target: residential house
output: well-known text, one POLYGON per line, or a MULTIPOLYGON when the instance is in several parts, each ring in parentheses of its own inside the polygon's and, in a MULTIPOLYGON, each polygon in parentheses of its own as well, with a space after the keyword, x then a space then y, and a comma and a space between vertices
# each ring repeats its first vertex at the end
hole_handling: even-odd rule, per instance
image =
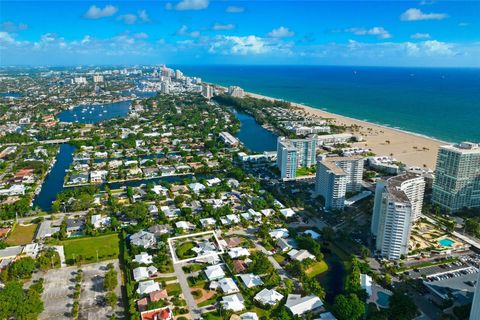
POLYGON ((141 312, 140 317, 141 315, 141 320, 173 320, 174 318, 173 311, 169 308, 171 307, 163 307, 165 308, 160 308, 141 312))
POLYGON ((246 257, 250 255, 250 253, 248 250, 248 249, 241 247, 234 247, 236 248, 232 248, 228 251, 228 255, 233 259, 241 257, 246 257))
POLYGON ((216 265, 208 266, 204 271, 206 276, 209 281, 212 281, 221 279, 225 277, 225 274, 221 266, 222 265, 216 265))
POLYGON ((323 302, 321 301, 319 297, 312 295, 302 297, 301 295, 297 294, 289 294, 286 301, 285 305, 294 316, 300 316, 308 312, 312 311, 317 310, 323 306, 323 302))
POLYGON ((212 289, 216 290, 217 288, 221 289, 223 293, 228 294, 236 293, 240 291, 238 287, 235 283, 232 278, 223 278, 223 279, 216 281, 212 281, 209 286, 211 290, 212 289))
POLYGON ((192 183, 188 185, 191 190, 195 193, 197 194, 206 189, 206 188, 203 184, 199 183, 192 183))
POLYGON ((296 215, 295 211, 294 211, 290 208, 286 208, 284 209, 280 209, 280 213, 286 218, 290 218, 296 215))
POLYGON ((159 211, 157 206, 153 204, 151 204, 148 206, 148 210, 150 214, 150 215, 154 216, 158 216, 159 211))
POLYGON ((366 274, 360 274, 360 284, 363 290, 364 289, 367 293, 369 298, 372 294, 372 281, 373 283, 372 277, 366 274))
POLYGON ((280 251, 285 252, 289 251, 292 248, 286 239, 282 238, 279 238, 277 241, 277 246, 279 247, 280 251))
POLYGON ((273 289, 269 289, 265 288, 259 292, 255 295, 254 300, 262 304, 263 305, 274 305, 283 299, 284 296, 273 289))
POLYGON ((235 294, 222 297, 221 304, 223 308, 223 309, 228 310, 235 312, 237 312, 241 311, 245 309, 244 300, 244 299, 240 293, 235 294))
POLYGON ((111 218, 106 216, 103 216, 99 214, 97 214, 91 216, 91 223, 95 229, 103 228, 109 226, 111 223, 111 218))
POLYGON ((269 232, 270 237, 274 238, 272 239, 287 238, 289 235, 289 233, 287 229, 285 228, 277 228, 279 229, 275 229, 269 232))
POLYGON ((244 313, 240 315, 240 319, 243 320, 259 320, 258 315, 254 312, 246 312, 248 313, 244 313))
POLYGON ((148 231, 152 233, 157 237, 159 237, 162 235, 170 233, 172 228, 171 227, 169 224, 157 224, 148 228, 148 231))
POLYGON ((141 252, 140 254, 136 255, 134 261, 140 264, 146 264, 144 265, 152 264, 153 262, 153 257, 147 253, 145 252, 141 252))
POLYGON ((293 260, 300 261, 302 261, 306 259, 310 259, 315 260, 315 256, 306 250, 303 249, 301 250, 292 249, 290 252, 288 252, 289 257, 293 260))
POLYGON ((145 248, 151 248, 155 246, 157 242, 156 239, 155 235, 152 233, 141 230, 141 231, 138 232, 130 236, 130 240, 131 244, 145 248))
POLYGON ((248 274, 244 274, 236 275, 240 278, 247 288, 250 288, 262 285, 264 284, 260 277, 258 275, 250 274, 252 273, 248 274))
POLYGON ((159 283, 158 283, 153 280, 149 280, 141 282, 140 282, 136 291, 139 295, 143 295, 148 294, 152 292, 160 290, 160 288, 159 283))

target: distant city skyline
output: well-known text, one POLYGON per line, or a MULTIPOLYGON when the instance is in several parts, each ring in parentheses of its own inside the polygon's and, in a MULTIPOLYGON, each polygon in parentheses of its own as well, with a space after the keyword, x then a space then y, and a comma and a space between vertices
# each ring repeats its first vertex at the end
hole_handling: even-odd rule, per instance
POLYGON ((480 2, 474 1, 335 1, 307 1, 302 3, 290 1, 228 1, 183 0, 173 1, 2 1, 0 5, 0 65, 48 65, 177 64, 285 64, 454 67, 480 67, 480 2))

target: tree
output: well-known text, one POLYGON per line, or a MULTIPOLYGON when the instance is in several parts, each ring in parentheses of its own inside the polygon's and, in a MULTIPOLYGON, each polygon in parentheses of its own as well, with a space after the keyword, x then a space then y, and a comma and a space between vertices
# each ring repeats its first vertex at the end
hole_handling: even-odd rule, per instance
POLYGON ((118 298, 114 292, 113 291, 109 291, 106 295, 106 301, 109 306, 113 309, 114 309, 117 304, 118 300, 118 298))
POLYGON ((25 257, 15 262, 10 266, 8 268, 8 277, 13 280, 28 279, 30 278, 35 268, 35 261, 33 258, 29 257, 25 257))
POLYGON ((340 320, 357 320, 362 318, 365 312, 365 304, 354 294, 350 294, 349 296, 339 295, 335 298, 332 310, 335 316, 340 320))
POLYGON ((405 292, 400 290, 396 290, 392 296, 391 295, 390 301, 389 320, 407 320, 414 319, 417 315, 417 308, 415 304, 409 295, 405 292))
POLYGON ((104 283, 104 287, 106 291, 111 291, 115 289, 117 285, 117 273, 114 269, 110 269, 105 275, 104 283))

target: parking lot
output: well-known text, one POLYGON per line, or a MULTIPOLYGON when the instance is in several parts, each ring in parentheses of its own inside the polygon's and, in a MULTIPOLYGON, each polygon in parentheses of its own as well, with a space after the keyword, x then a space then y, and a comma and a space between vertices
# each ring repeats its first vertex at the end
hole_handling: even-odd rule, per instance
MULTIPOLYGON (((66 267, 68 268, 55 269, 34 274, 33 280, 44 277, 44 291, 41 298, 44 302, 44 310, 39 318, 40 320, 55 319, 61 320, 66 319, 71 319, 70 315, 74 301, 73 298, 75 283, 75 277, 77 273, 78 267, 66 267)), ((121 284, 121 274, 119 269, 118 260, 114 260, 80 266, 83 271, 82 288, 79 302, 80 308, 79 319, 108 319, 112 314, 112 309, 105 304, 105 293, 103 287, 103 280, 106 270, 107 263, 113 263, 118 273, 118 283, 121 284)), ((120 300, 116 307, 115 314, 117 319, 124 319, 123 306, 120 300)), ((121 298, 121 288, 119 284, 114 292, 121 298)))
POLYGON ((42 295, 42 299, 44 302, 44 310, 39 317, 40 320, 55 319, 70 319, 70 313, 72 309, 73 301, 73 296, 75 284, 75 277, 77 268, 73 267, 69 268, 56 269, 43 273, 38 273, 33 277, 37 279, 43 276, 44 280, 44 291, 42 295))
MULTIPOLYGON (((93 320, 102 319, 102 320, 110 318, 112 310, 105 302, 105 295, 106 293, 103 288, 103 283, 104 275, 106 272, 108 263, 113 263, 118 275, 117 283, 120 284, 121 280, 118 260, 113 260, 93 264, 83 265, 82 267, 83 273, 82 290, 80 298, 80 310, 79 319, 84 319, 93 320)), ((115 314, 117 319, 123 319, 123 306, 120 302, 116 307, 115 314)), ((121 292, 120 285, 118 285, 115 291, 116 295, 121 299, 121 292)))

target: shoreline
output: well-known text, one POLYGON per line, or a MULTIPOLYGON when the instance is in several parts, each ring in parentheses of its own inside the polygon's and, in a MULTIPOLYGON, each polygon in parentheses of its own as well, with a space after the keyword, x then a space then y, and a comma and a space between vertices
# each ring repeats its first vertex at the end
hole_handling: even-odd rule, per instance
MULTIPOLYGON (((251 92, 245 91, 245 95, 255 98, 273 101, 284 101, 304 111, 306 116, 311 115, 323 118, 332 119, 333 124, 349 126, 355 125, 361 128, 357 131, 350 130, 346 131, 361 135, 365 141, 354 143, 351 146, 371 149, 377 156, 390 156, 412 167, 427 168, 433 170, 435 169, 438 148, 443 145, 450 144, 449 142, 417 133, 371 122, 337 114, 331 112, 283 99, 275 98, 251 92)), ((228 89, 224 86, 212 84, 223 89, 228 89)))

